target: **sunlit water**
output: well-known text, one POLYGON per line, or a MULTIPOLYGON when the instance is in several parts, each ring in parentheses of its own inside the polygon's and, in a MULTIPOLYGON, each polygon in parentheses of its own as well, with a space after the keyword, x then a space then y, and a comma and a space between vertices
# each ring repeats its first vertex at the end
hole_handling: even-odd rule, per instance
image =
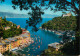
MULTIPOLYGON (((40 29, 36 32, 32 32, 31 29, 31 28, 26 29, 30 32, 31 36, 34 40, 34 43, 29 46, 25 48, 23 48, 23 51, 17 51, 19 52, 26 55, 27 56, 29 53, 31 56, 33 55, 37 56, 35 55, 40 55, 41 54, 43 50, 48 49, 48 44, 56 42, 58 42, 62 39, 58 38, 58 36, 52 32, 47 31, 40 29), (40 48, 37 47, 40 46, 40 48), (36 36, 35 37, 35 35, 36 35, 36 36), (40 37, 40 38, 39 39, 39 37, 40 37), (28 51, 28 52, 27 53, 27 51, 28 51)), ((7 18, 8 21, 11 21, 16 24, 22 26, 20 27, 25 28, 26 24, 26 18, 7 18)), ((41 24, 39 24, 40 27, 41 25, 42 24, 50 20, 52 20, 52 18, 43 18, 43 20, 41 24)))

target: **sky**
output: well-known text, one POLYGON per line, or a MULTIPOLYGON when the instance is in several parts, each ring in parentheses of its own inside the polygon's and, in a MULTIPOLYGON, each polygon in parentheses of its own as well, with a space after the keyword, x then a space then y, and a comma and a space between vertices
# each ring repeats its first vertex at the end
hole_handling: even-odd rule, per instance
MULTIPOLYGON (((12 5, 13 5, 11 1, 12 0, 5 0, 5 2, 1 3, 0 4, 0 12, 7 12, 19 14, 26 14, 31 10, 27 10, 26 12, 26 10, 22 10, 22 12, 17 6, 17 9, 15 11, 12 7, 12 5)), ((62 14, 62 12, 60 11, 54 13, 52 10, 51 12, 49 7, 48 9, 44 11, 45 14, 52 15, 61 16, 62 14)), ((67 14, 69 12, 68 10, 67 14)))
POLYGON ((12 5, 13 5, 11 1, 12 0, 5 0, 5 2, 1 3, 0 4, 0 12, 7 12, 19 14, 27 14, 28 11, 25 10, 21 11, 20 10, 17 6, 17 9, 15 11, 12 7, 12 5))

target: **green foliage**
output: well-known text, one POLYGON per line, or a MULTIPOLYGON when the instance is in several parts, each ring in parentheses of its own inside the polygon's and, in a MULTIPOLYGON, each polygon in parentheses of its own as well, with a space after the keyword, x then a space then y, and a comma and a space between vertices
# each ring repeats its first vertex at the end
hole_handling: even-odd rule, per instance
POLYGON ((0 37, 3 37, 3 39, 15 36, 16 35, 18 35, 22 33, 22 29, 20 27, 18 30, 16 24, 13 24, 13 23, 6 20, 6 18, 5 18, 1 20, 0 25, 0 37), (4 30, 4 27, 8 27, 7 26, 11 28, 7 30, 4 30))
POLYGON ((60 51, 61 50, 57 51, 53 48, 49 48, 45 50, 44 51, 41 55, 42 56, 62 56, 64 54, 60 51))
POLYGON ((38 29, 36 25, 38 25, 38 23, 42 22, 42 17, 40 16, 44 14, 42 10, 40 9, 42 8, 40 8, 36 6, 37 7, 32 7, 31 10, 32 8, 32 12, 27 13, 31 16, 27 21, 26 19, 27 26, 33 26, 32 31, 38 31, 38 29))
POLYGON ((76 55, 77 53, 76 54, 75 44, 75 40, 71 41, 73 42, 69 42, 63 45, 64 46, 59 49, 65 54, 68 55, 76 55))
POLYGON ((0 23, 0 27, 2 24, 3 27, 10 26, 13 24, 5 19, 2 19, 0 23))
MULTIPOLYGON (((57 12, 57 11, 62 11, 63 13, 65 13, 64 11, 70 11, 78 15, 77 16, 80 16, 80 13, 79 12, 80 12, 79 6, 80 7, 80 3, 79 2, 80 2, 80 0, 70 0, 70 1, 68 0, 61 1, 61 0, 12 0, 12 4, 15 4, 12 6, 13 8, 16 9, 16 7, 19 7, 20 8, 20 10, 23 10, 24 9, 25 10, 31 9, 33 12, 34 10, 32 10, 31 8, 38 6, 37 7, 40 7, 42 10, 45 10, 49 8, 51 9, 51 11, 57 12), (53 7, 52 5, 54 5, 53 7), (75 6, 78 5, 78 6, 75 6), (44 6, 44 9, 43 6, 44 6)), ((80 17, 76 19, 79 20, 77 21, 77 28, 80 29, 80 24, 79 23, 80 22, 80 19, 79 19, 80 17)), ((34 21, 34 19, 38 20, 39 18, 37 19, 37 18, 33 18, 31 19, 33 21, 33 24, 30 25, 32 26, 33 24, 35 24, 36 25, 34 21)), ((34 15, 31 15, 31 17, 35 17, 36 14, 33 13, 34 15)), ((57 29, 60 29, 60 27, 56 27, 52 29, 56 29, 57 28, 57 29)), ((63 23, 63 30, 66 30, 64 29, 65 28, 63 23)), ((66 27, 69 27, 70 25, 68 26, 65 25, 66 27)), ((34 29, 36 29, 33 25, 34 29)), ((58 23, 57 25, 59 25, 58 23)), ((36 22, 39 23, 39 22, 36 22)), ((31 22, 29 21, 31 23, 31 22)), ((75 28, 73 27, 73 28, 75 28)), ((39 12, 40 13, 40 12, 39 12)), ((39 20, 40 21, 40 20, 39 20)), ((65 22, 64 22, 65 23, 65 22)), ((68 23, 68 22, 67 22, 68 23)), ((29 26, 29 25, 28 25, 29 26)))
POLYGON ((20 54, 16 54, 10 51, 7 51, 2 54, 5 56, 22 56, 20 54))
POLYGON ((4 30, 3 33, 3 39, 15 36, 21 34, 22 32, 21 28, 17 29, 18 28, 12 28, 8 30, 4 30))
POLYGON ((75 16, 72 16, 68 17, 57 17, 53 18, 50 22, 49 20, 48 22, 43 24, 42 27, 42 28, 46 28, 52 30, 63 30, 61 31, 70 30, 75 30, 76 28, 76 17, 75 16))
MULTIPOLYGON (((76 25, 76 21, 69 18, 70 17, 63 18, 65 19, 60 19, 56 21, 57 20, 53 19, 54 21, 52 22, 54 22, 52 31, 53 30, 75 30, 75 28, 80 29, 80 4, 80 0, 69 0, 71 1, 67 0, 62 0, 64 1, 60 0, 26 0, 28 1, 24 0, 12 0, 12 3, 15 5, 13 7, 15 10, 16 6, 19 6, 20 10, 24 9, 27 10, 31 8, 31 7, 35 7, 35 5, 36 5, 40 7, 42 6, 43 7, 44 5, 45 9, 51 8, 51 10, 58 11, 71 11, 78 15, 79 17, 78 19, 77 17, 77 28, 76 25), (45 2, 48 1, 47 3, 45 2), (55 6, 50 6, 53 5, 55 6), (39 4, 40 5, 38 5, 38 4, 39 4), (76 5, 77 5, 77 6, 76 7, 76 5), (54 7, 55 7, 55 8, 54 9, 54 7), (67 18, 69 19, 66 19, 67 18), (72 22, 71 23, 71 21, 72 21, 72 22)), ((49 29, 51 29, 51 27, 49 28, 48 25, 45 24, 41 27, 49 29)), ((77 36, 78 36, 78 39, 80 39, 79 36, 79 32, 77 36)), ((78 46, 80 45, 75 45, 78 46)), ((78 31, 77 29, 76 31, 78 31)), ((60 17, 59 16, 59 18, 60 18, 60 17)), ((37 20, 37 19, 36 18, 36 20, 37 20)), ((34 23, 35 23, 35 22, 34 21, 34 23)), ((76 41, 77 41, 77 40, 76 39, 76 41)), ((77 48, 76 47, 76 49, 77 49, 77 48)), ((78 51, 77 50, 77 52, 78 52, 78 51)))
POLYGON ((4 28, 0 27, 0 37, 4 36, 3 35, 3 29, 4 28))

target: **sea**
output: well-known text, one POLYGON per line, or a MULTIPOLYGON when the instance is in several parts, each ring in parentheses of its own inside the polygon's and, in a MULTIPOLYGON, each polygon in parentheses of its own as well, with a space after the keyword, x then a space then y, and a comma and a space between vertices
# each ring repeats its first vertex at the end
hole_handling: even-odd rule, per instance
MULTIPOLYGON (((30 33, 32 39, 33 37, 34 43, 31 44, 27 47, 23 48, 23 50, 16 51, 22 54, 25 54, 27 56, 34 56, 41 55, 44 50, 47 49, 48 49, 48 44, 50 44, 56 42, 60 42, 61 41, 61 37, 60 39, 59 36, 52 32, 48 31, 47 31, 40 29, 36 32, 35 32, 31 30, 32 28, 33 27, 28 27, 27 29, 30 33)), ((20 25, 21 28, 26 28, 24 27, 28 24, 26 24, 26 20, 28 20, 28 18, 6 18, 6 20, 10 21, 16 24, 16 25, 20 25)), ((47 21, 52 20, 52 18, 43 18, 41 23, 37 25, 40 26, 44 23, 49 22, 47 21)))

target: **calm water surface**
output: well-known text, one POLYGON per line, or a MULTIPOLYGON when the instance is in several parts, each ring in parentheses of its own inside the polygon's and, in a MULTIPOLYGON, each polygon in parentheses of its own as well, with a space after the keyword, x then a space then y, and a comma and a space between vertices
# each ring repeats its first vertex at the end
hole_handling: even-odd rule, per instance
MULTIPOLYGON (((48 44, 56 42, 58 42, 62 39, 58 38, 58 36, 57 35, 51 32, 39 29, 40 30, 36 32, 32 32, 31 29, 31 27, 29 27, 28 30, 30 32, 31 36, 34 40, 34 43, 29 46, 25 48, 22 49, 25 51, 18 51, 22 53, 22 54, 26 54, 26 56, 29 54, 31 55, 29 56, 35 55, 33 56, 39 55, 43 52, 42 51, 48 48, 48 44), (40 46, 40 48, 37 47, 40 46), (36 36, 35 37, 35 35, 36 35, 36 36), (40 38, 39 39, 39 37, 40 37, 40 38), (27 52, 28 51, 30 52, 27 52)), ((26 18, 7 18, 8 21, 11 21, 16 24, 22 26, 20 27, 25 28, 26 24, 26 18)), ((43 20, 41 24, 39 24, 40 27, 41 25, 42 24, 50 20, 52 20, 52 18, 43 18, 43 20)))

